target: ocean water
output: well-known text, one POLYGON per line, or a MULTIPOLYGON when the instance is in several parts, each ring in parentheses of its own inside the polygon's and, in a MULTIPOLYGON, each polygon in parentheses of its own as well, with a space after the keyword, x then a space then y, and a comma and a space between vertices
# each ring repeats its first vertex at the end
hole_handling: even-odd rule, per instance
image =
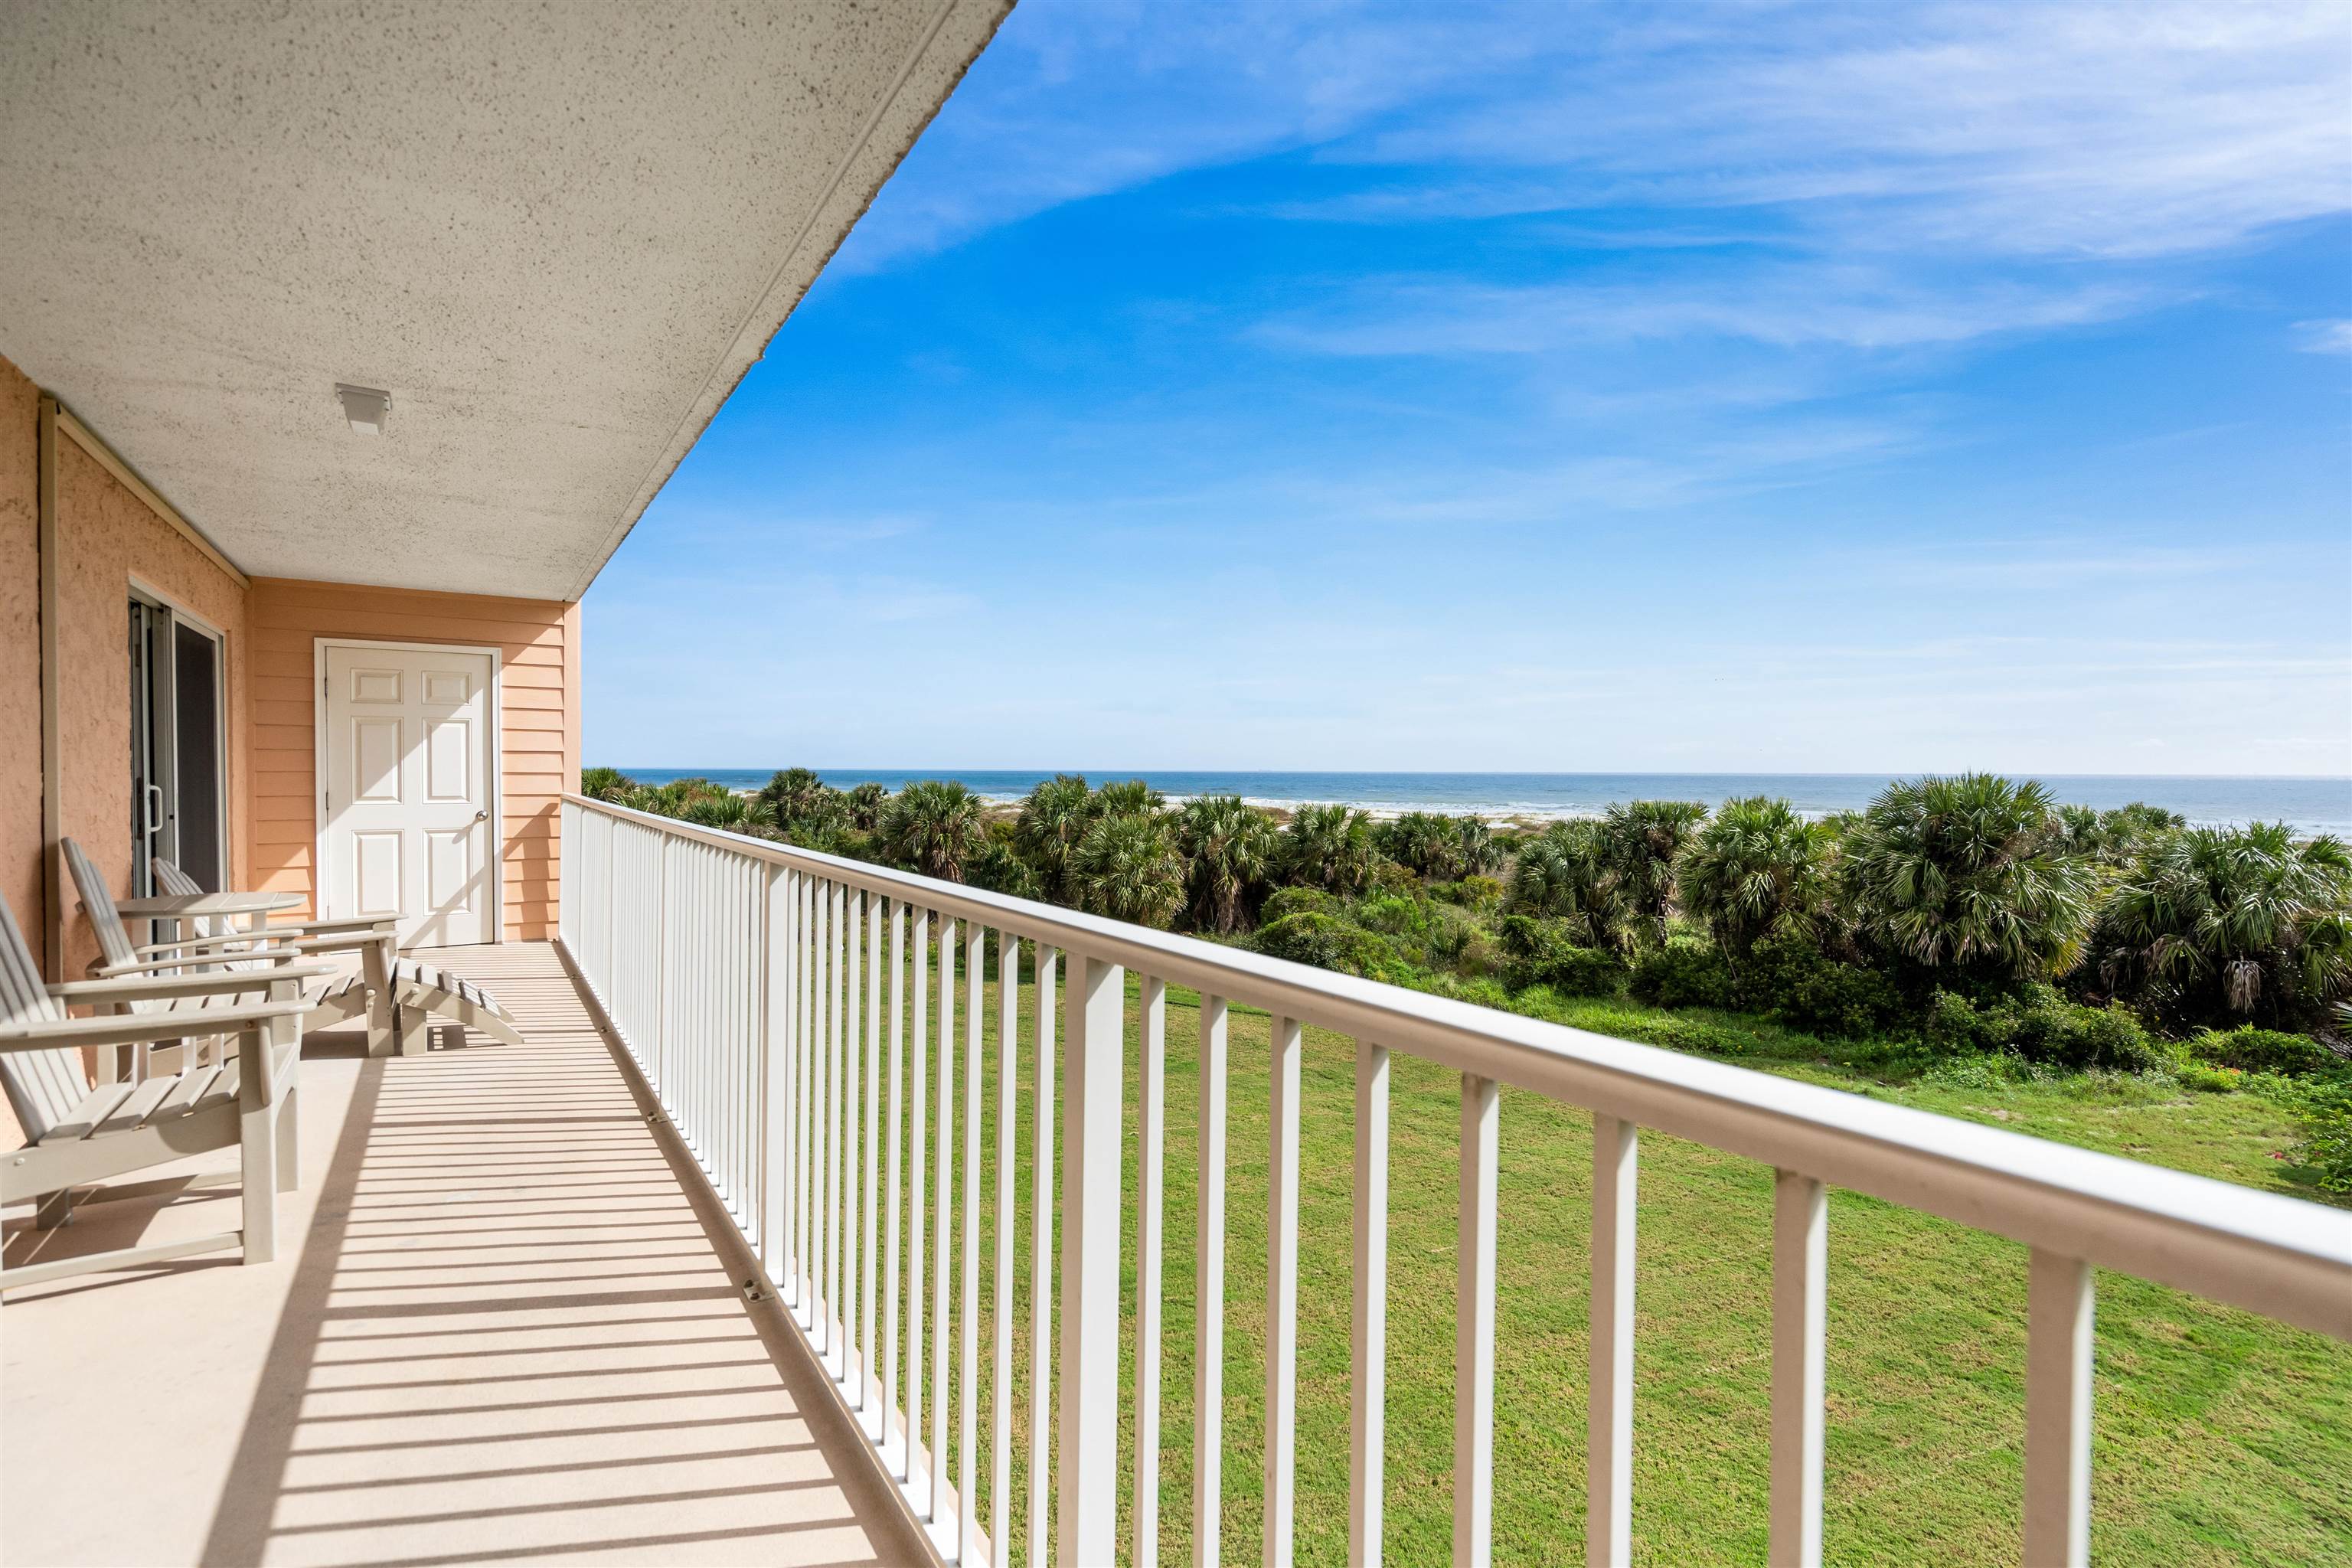
MULTIPOLYGON (((1231 793, 1258 805, 1288 807, 1308 803, 1342 802, 1387 815, 1413 810, 1538 819, 1596 816, 1612 803, 1646 798, 1697 799, 1712 806, 1728 797, 1754 795, 1785 797, 1801 811, 1816 815, 1863 807, 1897 775, 1874 773, 1611 773, 1243 772, 1107 769, 1076 769, 1095 783, 1141 776, 1171 798, 1231 793)), ((2104 775, 2039 775, 2059 800, 2103 809, 2139 800, 2179 813, 2196 824, 2235 825, 2256 820, 2286 822, 2300 832, 2352 837, 2352 778, 2261 778, 2104 775)), ((827 784, 845 788, 872 781, 894 791, 919 778, 952 779, 992 801, 1015 801, 1052 771, 825 768, 816 770, 827 784)), ((772 769, 624 767, 621 771, 647 784, 692 775, 746 791, 765 784, 772 769)))

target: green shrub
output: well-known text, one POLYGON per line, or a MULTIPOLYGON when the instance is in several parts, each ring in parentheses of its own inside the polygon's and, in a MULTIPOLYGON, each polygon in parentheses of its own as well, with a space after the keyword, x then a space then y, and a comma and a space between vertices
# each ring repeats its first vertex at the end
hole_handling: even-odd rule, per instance
POLYGON ((1633 994, 1665 1007, 1727 1007, 1734 1004, 1735 989, 1731 972, 1720 950, 1710 941, 1677 935, 1661 945, 1644 949, 1633 963, 1629 987, 1633 994))
POLYGON ((1366 900, 1357 910, 1354 917, 1356 923, 1366 929, 1387 936, 1409 939, 1417 943, 1427 936, 1429 918, 1423 905, 1412 898, 1395 894, 1382 894, 1366 900))
POLYGON ((1504 969, 1505 981, 1514 991, 1542 984, 1563 995, 1595 995, 1613 994, 1623 982, 1623 964, 1613 952, 1575 944, 1568 922, 1543 917, 1515 915, 1506 917, 1499 926, 1499 941, 1507 958, 1504 969))
POLYGON ((1659 1015, 1627 1010, 1584 1014, 1577 1019, 1579 1026, 1604 1035, 1663 1047, 1722 1057, 1738 1057, 1750 1054, 1754 1040, 1748 1033, 1719 1022, 1690 1016, 1659 1015))
POLYGON ((2188 1052, 2200 1062, 2247 1071, 2272 1072, 2290 1076, 2308 1076, 2352 1067, 2351 1063, 2310 1036, 2247 1026, 2226 1031, 2203 1030, 2188 1040, 2188 1052))
POLYGON ((2179 1068, 2176 1075, 2183 1087, 2204 1092, 2231 1092, 2242 1087, 2245 1075, 2241 1069, 2226 1067, 2209 1067, 2191 1061, 2179 1068))
POLYGON ((1360 976, 1372 974, 1401 962, 1394 949, 1381 937, 1337 916, 1308 911, 1286 916, 1261 928, 1252 941, 1256 951, 1270 956, 1360 976))
POLYGON ((2317 1080, 2288 1080, 2293 1088, 2283 1097, 2300 1122, 2304 1137, 2291 1152, 2291 1157, 2306 1170, 2321 1191, 2352 1195, 2352 1078, 2317 1080))
POLYGON ((1456 881, 1432 884, 1427 889, 1431 897, 1468 909, 1481 910, 1493 909, 1501 903, 1507 891, 1503 882, 1492 876, 1472 875, 1456 881))
POLYGON ((1766 1013, 1794 1028, 1830 1037, 1857 1037, 1884 1033, 1903 1013, 1901 994, 1890 980, 1874 970, 1839 962, 1825 955, 1810 937, 1790 931, 1758 942, 1738 983, 1741 999, 1748 1007, 1766 1013))
POLYGON ((2032 985, 1982 1006, 1959 994, 1938 990, 1928 1000, 1922 1026, 1929 1043, 1947 1052, 2011 1052, 2026 1060, 2071 1069, 2105 1069, 2132 1072, 2171 1069, 2177 1066, 2176 1054, 2147 1033, 2129 1011, 2118 1005, 2096 1007, 2068 1002, 2047 985, 2032 985))
POLYGON ((1309 913, 1344 917, 1345 906, 1343 900, 1322 889, 1305 886, 1291 886, 1276 889, 1266 897, 1261 910, 1261 922, 1270 925, 1294 914, 1309 913))

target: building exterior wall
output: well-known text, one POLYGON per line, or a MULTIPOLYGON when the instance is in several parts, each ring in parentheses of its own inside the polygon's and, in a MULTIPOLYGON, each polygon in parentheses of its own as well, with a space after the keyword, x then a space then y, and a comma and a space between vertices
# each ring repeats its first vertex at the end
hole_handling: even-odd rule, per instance
POLYGON ((314 908, 318 819, 316 764, 317 641, 324 637, 493 647, 499 650, 500 922, 503 940, 534 940, 554 935, 558 914, 560 795, 575 785, 580 765, 578 607, 576 604, 257 578, 251 588, 253 869, 260 887, 300 894, 314 908))
POLYGON ((44 947, 45 893, 42 863, 42 772, 39 637, 37 388, 12 363, 0 357, 0 892, 39 958, 44 947))
MULTIPOLYGON (((133 580, 225 633, 229 839, 227 867, 233 887, 249 879, 247 642, 246 585, 212 562, 75 442, 58 440, 58 537, 61 571, 58 638, 61 772, 60 831, 83 845, 120 898, 131 896, 132 867, 128 602, 133 580)), ((66 973, 78 976, 98 952, 95 934, 66 881, 66 973)))

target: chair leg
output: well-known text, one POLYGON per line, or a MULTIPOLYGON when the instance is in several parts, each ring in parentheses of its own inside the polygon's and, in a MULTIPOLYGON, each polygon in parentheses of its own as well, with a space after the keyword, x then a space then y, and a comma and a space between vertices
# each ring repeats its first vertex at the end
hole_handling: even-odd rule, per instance
POLYGON ((74 1189, 67 1188, 45 1195, 37 1200, 35 1210, 34 1222, 36 1228, 46 1229, 54 1228, 69 1223, 74 1199, 74 1189))
POLYGON ((270 1093, 269 1044, 264 1028, 257 1026, 244 1030, 240 1039, 240 1142, 243 1262, 251 1266, 274 1260, 277 1238, 275 1199, 278 1185, 278 1138, 272 1117, 275 1096, 270 1093))
POLYGON ((397 1032, 399 1043, 399 1054, 404 1057, 424 1055, 427 1052, 429 1015, 423 1006, 403 1004, 397 1009, 397 1032))
POLYGON ((276 1110, 275 1156, 277 1166, 276 1190, 282 1193, 297 1191, 299 1185, 299 1085, 290 1085, 280 1090, 280 1101, 276 1110))
POLYGON ((371 1056, 390 1055, 394 1046, 394 1007, 392 986, 394 954, 393 939, 387 937, 383 942, 369 943, 362 949, 362 979, 366 994, 368 1048, 371 1056))

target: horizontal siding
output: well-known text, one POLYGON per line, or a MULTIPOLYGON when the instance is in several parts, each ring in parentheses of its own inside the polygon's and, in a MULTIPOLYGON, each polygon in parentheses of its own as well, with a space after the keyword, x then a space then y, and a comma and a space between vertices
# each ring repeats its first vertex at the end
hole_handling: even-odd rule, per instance
POLYGON ((574 780, 578 764, 579 657, 576 614, 561 603, 265 579, 253 584, 248 617, 251 831, 257 880, 268 890, 295 892, 316 907, 316 639, 324 637, 497 647, 500 655, 500 875, 503 937, 530 941, 553 935, 561 890, 558 797, 574 780))

